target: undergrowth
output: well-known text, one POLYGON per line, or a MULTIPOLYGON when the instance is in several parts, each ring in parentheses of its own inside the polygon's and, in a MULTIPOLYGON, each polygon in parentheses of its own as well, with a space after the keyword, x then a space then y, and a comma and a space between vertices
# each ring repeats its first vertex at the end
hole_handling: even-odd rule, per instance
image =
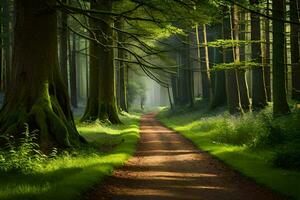
POLYGON ((250 112, 240 116, 232 116, 227 112, 225 107, 217 110, 208 110, 205 102, 198 102, 194 108, 183 107, 170 110, 166 109, 159 113, 158 119, 167 126, 181 133, 187 138, 192 141, 201 149, 208 152, 223 161, 243 174, 254 179, 259 183, 265 185, 274 190, 292 199, 300 199, 300 133, 300 110, 293 110, 292 114, 276 118, 272 118, 272 107, 270 106, 258 112, 250 112))
POLYGON ((60 150, 54 149, 49 155, 45 155, 39 151, 36 142, 36 133, 29 133, 28 127, 24 133, 22 139, 7 138, 8 144, 4 149, 0 150, 0 200, 50 200, 55 199, 60 200, 82 199, 82 194, 91 188, 95 183, 99 183, 104 177, 112 173, 113 169, 120 166, 134 153, 136 143, 139 137, 138 131, 139 129, 139 115, 124 114, 120 116, 123 124, 119 125, 112 125, 99 123, 78 124, 77 128, 81 135, 89 141, 89 145, 83 146, 80 148, 65 150, 60 150))
MULTIPOLYGON (((20 139, 15 139, 13 136, 6 138, 7 143, 5 147, 0 150, 0 171, 7 173, 20 173, 27 174, 33 172, 36 168, 40 167, 45 162, 48 157, 39 150, 39 145, 36 143, 37 139, 37 135, 35 131, 31 133, 29 132, 29 128, 27 124, 25 124, 25 130, 21 135, 20 139)), ((49 157, 53 157, 56 150, 55 148, 49 157)))

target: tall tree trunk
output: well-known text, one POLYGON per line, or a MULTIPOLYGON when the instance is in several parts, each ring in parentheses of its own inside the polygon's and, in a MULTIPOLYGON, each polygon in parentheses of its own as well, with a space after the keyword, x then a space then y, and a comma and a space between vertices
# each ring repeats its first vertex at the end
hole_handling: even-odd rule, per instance
POLYGON ((3 31, 2 29, 3 25, 3 9, 2 11, 3 6, 1 3, 0 8, 0 36, 1 34, 0 41, 0 90, 2 91, 4 89, 3 86, 3 78, 2 80, 3 73, 2 75, 3 69, 3 55, 2 57, 3 49, 3 37, 2 39, 3 31))
MULTIPOLYGON (((119 95, 120 107, 123 111, 128 112, 127 93, 126 70, 127 66, 125 62, 121 61, 120 60, 119 71, 119 91, 120 91, 119 95)), ((121 59, 127 59, 126 52, 121 48, 119 48, 118 51, 118 57, 121 59)), ((124 29, 124 19, 119 19, 119 22, 117 23, 117 27, 122 30, 124 29)), ((120 43, 125 42, 124 34, 120 33, 118 33, 118 39, 120 43)))
MULTIPOLYGON (((299 42, 299 26, 300 25, 292 23, 294 24, 291 24, 291 52, 292 72, 292 99, 299 101, 300 101, 300 69, 299 42)), ((290 1, 290 5, 291 21, 295 22, 299 22, 298 10, 300 5, 300 1, 298 0, 293 0, 295 1, 290 1)))
POLYGON ((287 101, 286 92, 285 69, 284 58, 285 56, 284 51, 285 35, 284 33, 285 29, 283 20, 285 19, 284 10, 285 3, 284 0, 277 0, 272 2, 273 8, 273 64, 273 115, 276 116, 284 115, 290 113, 290 110, 287 101))
POLYGON ((171 80, 172 91, 174 104, 175 106, 179 104, 178 98, 179 100, 178 91, 178 80, 177 76, 172 75, 171 80))
POLYGON ((4 0, 3 3, 3 17, 4 15, 3 24, 3 28, 4 38, 3 42, 4 50, 5 71, 5 86, 6 92, 9 87, 9 85, 11 81, 11 61, 12 57, 11 52, 11 32, 10 25, 11 19, 10 10, 10 1, 8 0, 4 0))
POLYGON ((203 27, 199 27, 198 32, 198 39, 197 37, 198 43, 198 48, 200 48, 199 55, 200 53, 199 57, 201 61, 200 64, 201 75, 202 81, 202 89, 203 95, 202 95, 204 99, 211 99, 211 81, 209 71, 209 63, 208 50, 207 41, 206 26, 204 25, 201 26, 203 27), (203 46, 204 44, 204 47, 200 47, 202 43, 203 46), (199 34, 200 31, 201 34, 199 34))
POLYGON ((72 37, 70 37, 70 41, 72 38, 72 50, 69 52, 71 53, 70 74, 71 98, 71 105, 75 108, 79 107, 78 106, 78 102, 77 85, 77 55, 76 40, 76 36, 73 32, 72 37))
MULTIPOLYGON (((264 73, 264 79, 266 91, 267 101, 271 102, 271 65, 270 67, 271 62, 270 47, 271 42, 270 35, 270 20, 265 18, 264 17, 265 27, 265 41, 266 39, 265 46, 265 50, 264 65, 263 63, 264 69, 263 67, 264 73)), ((266 11, 266 15, 269 16, 270 14, 270 0, 267 0, 266 11)))
MULTIPOLYGON (((188 48, 189 50, 189 45, 185 44, 181 44, 181 49, 179 50, 178 57, 178 61, 180 66, 181 66, 178 73, 178 90, 179 104, 182 105, 186 105, 190 104, 190 78, 189 74, 190 72, 189 59, 188 48)), ((188 43, 187 37, 186 36, 181 39, 187 43, 188 43)))
MULTIPOLYGON (((244 111, 249 111, 250 109, 250 104, 248 88, 247 81, 246 83, 245 70, 243 69, 236 69, 237 83, 237 88, 239 96, 241 107, 244 111)), ((232 13, 232 39, 236 41, 239 41, 239 24, 238 7, 237 5, 233 5, 231 15, 232 13)), ((240 63, 240 49, 239 45, 233 46, 234 62, 239 63, 240 63)))
MULTIPOLYGON (((67 13, 63 12, 61 13, 60 24, 60 67, 62 75, 63 80, 65 85, 67 89, 69 89, 68 62, 68 39, 69 41, 68 34, 69 34, 68 31, 67 25, 68 21, 68 17, 67 13)), ((62 0, 62 3, 67 3, 67 0, 62 0)))
MULTIPOLYGON (((239 91, 238 86, 238 78, 237 74, 236 69, 230 69, 225 71, 226 83, 227 103, 230 114, 235 114, 243 112, 241 107, 239 91)), ((231 28, 230 17, 224 19, 223 25, 223 29, 224 39, 230 40, 232 39, 231 32, 231 28)), ((223 57, 224 55, 224 63, 230 63, 234 62, 233 48, 224 48, 223 57)))
POLYGON ((29 124, 30 131, 38 130, 38 138, 40 146, 44 151, 49 151, 53 147, 59 147, 63 148, 77 145, 85 141, 77 132, 70 107, 68 95, 59 72, 57 36, 57 18, 55 10, 56 0, 50 0, 46 1, 40 0, 16 0, 16 20, 13 64, 15 75, 7 92, 7 100, 0 112, 0 119, 1 135, 13 135, 17 138, 21 137, 21 133, 25 123, 29 124))
MULTIPOLYGON (((215 75, 214 83, 215 81, 214 88, 214 92, 212 98, 210 107, 213 109, 220 106, 226 105, 226 84, 225 73, 222 69, 222 71, 216 71, 214 77, 215 75)), ((214 62, 216 65, 219 64, 223 63, 223 49, 219 48, 215 48, 214 58, 214 62)), ((215 39, 221 39, 222 37, 222 24, 217 24, 216 27, 215 33, 217 34, 215 39)))
MULTIPOLYGON (((189 91, 188 93, 189 95, 189 101, 190 107, 193 107, 194 105, 194 78, 193 74, 194 70, 193 69, 193 65, 191 60, 192 58, 191 53, 191 49, 190 45, 189 45, 186 47, 187 61, 188 72, 187 70, 188 85, 187 87, 189 91)), ((187 40, 189 44, 190 44, 192 40, 191 32, 190 32, 187 37, 187 40)))
MULTIPOLYGON (((252 71, 252 105, 253 109, 260 109, 264 108, 267 104, 267 100, 265 86, 263 70, 264 66, 260 66, 262 67, 253 68, 252 71)), ((250 13, 251 17, 251 52, 252 52, 251 57, 253 61, 261 65, 263 64, 262 58, 261 43, 256 42, 261 40, 260 18, 260 16, 254 13, 250 13)), ((251 5, 252 4, 252 0, 250 0, 251 5)), ((255 4, 258 4, 257 0, 255 4)))
MULTIPOLYGON (((121 123, 118 115, 118 111, 116 103, 115 77, 114 58, 114 50, 110 47, 113 46, 113 31, 111 27, 113 26, 113 21, 111 17, 107 15, 95 14, 97 18, 98 17, 102 18, 106 22, 101 22, 97 20, 90 18, 90 25, 99 30, 95 31, 97 37, 101 44, 103 44, 106 46, 101 46, 96 43, 91 44, 90 47, 91 58, 90 65, 90 89, 88 101, 85 113, 82 120, 94 120, 98 118, 103 121, 108 121, 114 124, 121 123), (103 32, 105 36, 102 34, 103 32)), ((109 12, 112 10, 112 0, 102 0, 91 3, 91 9, 97 10, 101 10, 109 12)))

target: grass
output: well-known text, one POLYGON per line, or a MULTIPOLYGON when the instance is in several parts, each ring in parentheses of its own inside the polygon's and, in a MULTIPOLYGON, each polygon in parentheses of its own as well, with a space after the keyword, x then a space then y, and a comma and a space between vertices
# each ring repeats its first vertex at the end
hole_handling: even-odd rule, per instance
POLYGON ((136 143, 139 137, 139 115, 127 115, 121 117, 124 125, 114 125, 106 126, 99 123, 91 124, 82 124, 77 127, 79 131, 91 144, 94 148, 85 148, 74 151, 70 153, 66 152, 51 159, 49 159, 34 168, 33 172, 27 174, 3 173, 0 174, 0 199, 3 200, 59 200, 80 199, 84 193, 96 183, 100 182, 104 176, 111 174, 114 168, 120 166, 134 153, 136 143))
MULTIPOLYGON (((297 113, 290 116, 274 120, 270 116, 270 107, 259 113, 249 113, 242 117, 233 117, 223 110, 209 112, 200 108, 195 110, 183 109, 181 108, 174 111, 164 110, 159 114, 158 119, 167 126, 181 133, 195 144, 199 148, 208 152, 248 177, 252 178, 258 183, 267 187, 291 199, 300 199, 300 172, 298 169, 290 170, 282 168, 276 166, 276 158, 286 149, 293 151, 300 146, 293 146, 292 143, 299 138, 299 117, 297 113), (279 137, 272 137, 277 134, 279 137)), ((284 162, 293 165, 295 160, 287 161, 284 162)))

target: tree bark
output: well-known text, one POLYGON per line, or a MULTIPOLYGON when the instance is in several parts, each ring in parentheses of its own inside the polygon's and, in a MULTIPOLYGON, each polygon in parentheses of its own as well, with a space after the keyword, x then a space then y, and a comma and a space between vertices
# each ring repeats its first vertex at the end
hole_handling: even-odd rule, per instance
MULTIPOLYGON (((247 81, 246 83, 245 70, 243 69, 236 69, 237 83, 237 90, 239 97, 240 104, 243 111, 249 111, 250 109, 250 104, 248 88, 247 81)), ((233 4, 231 13, 232 17, 232 39, 236 41, 239 41, 239 25, 238 6, 233 4)), ((237 45, 233 47, 234 62, 236 63, 240 63, 240 49, 239 45, 237 45)))
MULTIPOLYGON (((300 101, 300 65, 299 60, 300 62, 299 49, 299 25, 297 24, 291 24, 291 52, 292 72, 292 99, 297 100, 295 101, 300 101)), ((290 9, 291 15, 291 21, 295 22, 299 22, 298 10, 300 5, 299 6, 300 1, 298 0, 293 0, 295 1, 290 1, 290 5, 291 11, 290 9)))
MULTIPOLYGON (((91 59, 90 64, 90 89, 88 101, 85 113, 82 120, 96 120, 97 118, 102 121, 108 121, 114 124, 121 123, 120 119, 119 119, 116 99, 115 80, 114 56, 113 43, 113 31, 111 27, 113 26, 113 21, 111 17, 106 15, 94 14, 98 17, 100 17, 106 22, 100 22, 97 20, 90 18, 90 26, 95 28, 96 36, 102 45, 103 44, 106 46, 101 46, 98 44, 93 42, 90 46, 91 59), (104 36, 102 32, 105 34, 104 36)), ((102 0, 91 3, 91 9, 98 10, 102 10, 110 12, 112 9, 112 0, 102 0)))
MULTIPOLYGON (((218 71, 214 72, 215 79, 214 80, 215 84, 214 85, 214 94, 213 92, 210 108, 213 109, 217 107, 226 105, 226 85, 225 72, 223 71, 218 71)), ((214 62, 215 64, 219 64, 223 63, 223 49, 221 48, 215 48, 214 51, 214 62)), ((215 39, 219 39, 222 38, 222 24, 217 24, 216 27, 215 33, 217 34, 215 39)))
MULTIPOLYGON (((121 61, 119 63, 119 91, 120 89, 119 95, 120 107, 123 111, 128 112, 127 93, 127 88, 126 75, 127 69, 126 71, 127 66, 125 62, 121 61)), ((121 59, 127 59, 126 52, 121 48, 119 48, 118 51, 118 57, 121 59)), ((117 23, 117 27, 122 30, 124 29, 124 19, 119 19, 119 22, 117 23)), ((118 39, 120 43, 125 42, 125 39, 123 34, 122 33, 118 33, 118 39)))
MULTIPOLYGON (((271 62, 270 47, 271 42, 270 35, 270 20, 265 18, 264 17, 265 27, 265 38, 266 42, 264 51, 265 49, 264 66, 264 79, 266 91, 267 101, 271 102, 271 71, 270 60, 271 62)), ((270 0, 267 0, 266 11, 266 15, 269 16, 270 14, 270 0)))
POLYGON ((285 35, 284 33, 285 29, 283 20, 285 19, 284 12, 284 8, 285 4, 284 0, 277 0, 272 2, 273 8, 273 46, 273 102, 273 115, 276 116, 284 115, 290 113, 290 110, 287 101, 286 92, 285 69, 284 59, 285 55, 284 51, 285 35))
POLYGON ((0 119, 1 135, 13 135, 17 138, 22 136, 20 134, 24 128, 24 123, 28 124, 31 131, 38 129, 38 139, 41 149, 48 152, 53 147, 57 147, 64 148, 78 145, 85 141, 77 132, 70 107, 67 91, 60 76, 57 51, 58 50, 57 35, 57 17, 54 8, 56 1, 52 0, 45 1, 41 0, 16 0, 16 19, 13 66, 16 73, 7 93, 7 100, 0 112, 0 119))
MULTIPOLYGON (((235 114, 242 113, 243 111, 241 106, 240 95, 239 96, 238 81, 237 70, 235 69, 230 69, 225 71, 226 83, 227 103, 230 114, 235 114)), ((232 39, 230 18, 225 18, 223 24, 223 29, 224 39, 232 40, 230 39, 232 39)), ((225 48, 223 53, 224 59, 224 63, 230 63, 234 62, 234 57, 233 52, 234 52, 233 48, 225 48)))
POLYGON ((72 50, 69 52, 71 53, 70 74, 71 96, 71 105, 75 108, 79 107, 78 106, 78 101, 77 84, 77 55, 76 40, 76 36, 73 32, 72 37, 70 37, 70 41, 72 38, 72 50))
POLYGON ((206 26, 204 25, 201 26, 203 27, 199 27, 198 32, 198 39, 197 37, 198 43, 198 48, 200 48, 199 55, 200 62, 200 66, 202 82, 202 90, 203 94, 202 95, 204 99, 211 99, 211 92, 212 94, 211 86, 211 82, 209 70, 209 59, 207 42, 206 26), (201 46, 201 42, 204 47, 199 47, 201 46), (200 31, 201 34, 199 34, 200 31))
MULTIPOLYGON (((2 91, 4 89, 3 86, 2 71, 3 73, 3 54, 2 56, 3 50, 3 40, 1 36, 0 38, 0 90, 2 91)), ((4 34, 3 33, 3 28, 2 30, 3 24, 3 6, 1 3, 0 8, 0 35, 4 34)))
POLYGON ((3 41, 4 51, 5 70, 5 79, 4 77, 5 85, 4 83, 5 91, 7 91, 8 90, 10 82, 11 82, 11 62, 12 58, 11 51, 11 33, 10 24, 11 20, 10 9, 10 1, 8 0, 4 0, 3 3, 3 33, 5 33, 5 36, 3 41))
MULTIPOLYGON (((63 12, 61 12, 60 25, 60 67, 62 75, 63 80, 67 90, 69 90, 68 65, 68 39, 69 41, 68 33, 69 35, 67 26, 68 22, 68 17, 67 13, 63 12)), ((67 0, 62 0, 62 3, 67 3, 67 0)))
MULTIPOLYGON (((263 71, 264 66, 260 66, 252 69, 252 108, 256 110, 264 108, 267 104, 264 76, 263 71)), ((251 57, 253 61, 261 65, 263 64, 262 56, 261 43, 256 42, 261 40, 260 18, 260 16, 254 13, 250 13, 251 17, 251 50, 252 52, 251 57)), ((252 3, 252 0, 250 0, 250 3, 252 3)))

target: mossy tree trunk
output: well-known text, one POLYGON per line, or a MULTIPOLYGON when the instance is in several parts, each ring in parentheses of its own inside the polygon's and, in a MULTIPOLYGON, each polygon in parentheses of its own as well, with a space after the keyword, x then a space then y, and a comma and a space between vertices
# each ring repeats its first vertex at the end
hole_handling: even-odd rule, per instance
MULTIPOLYGON (((295 100, 300 101, 300 65, 299 46, 299 25, 297 24, 291 24, 291 52, 292 72, 292 98, 295 100)), ((290 5, 291 11, 290 9, 291 17, 291 21, 295 22, 299 22, 298 10, 300 7, 299 2, 300 4, 300 0, 292 0, 294 1, 290 1, 290 5)))
POLYGON ((284 115, 290 113, 290 110, 287 101, 286 91, 285 68, 284 60, 285 54, 284 49, 285 39, 285 35, 284 33, 285 29, 283 20, 285 19, 284 12, 285 4, 285 0, 277 0, 272 2, 273 8, 273 37, 273 75, 273 115, 276 116, 284 115))
MULTIPOLYGON (((114 56, 113 43, 113 31, 111 27, 113 26, 113 20, 110 16, 106 15, 97 15, 96 13, 96 17, 101 17, 104 21, 95 20, 91 18, 90 21, 90 25, 95 31, 96 35, 101 44, 91 42, 90 47, 90 52, 91 56, 90 61, 90 74, 89 95, 86 110, 82 120, 94 120, 98 119, 102 121, 108 121, 114 124, 121 123, 121 122, 118 116, 118 112, 116 99, 115 80, 114 56)), ((91 3, 91 9, 97 10, 112 11, 112 0, 102 0, 91 3)))
MULTIPOLYGON (((252 82, 251 80, 252 86, 252 106, 254 110, 260 109, 264 108, 267 104, 267 99, 265 87, 264 75, 263 70, 264 66, 260 66, 252 69, 252 82)), ((252 60, 257 63, 261 65, 263 64, 262 56, 261 43, 256 42, 261 40, 260 18, 260 16, 254 13, 251 13, 251 41, 253 41, 253 43, 251 43, 252 60)), ((250 4, 252 4, 253 0, 250 0, 250 4)))
POLYGON ((31 131, 38 129, 38 141, 42 150, 47 151, 54 147, 64 148, 73 146, 85 141, 77 132, 70 107, 67 91, 60 75, 59 69, 57 52, 58 48, 57 37, 57 16, 54 7, 57 1, 53 0, 43 1, 45 0, 16 0, 16 20, 13 64, 15 75, 7 93, 7 99, 0 113, 0 126, 2 135, 13 135, 17 137, 21 137, 21 132, 24 127, 24 123, 28 124, 31 131))

